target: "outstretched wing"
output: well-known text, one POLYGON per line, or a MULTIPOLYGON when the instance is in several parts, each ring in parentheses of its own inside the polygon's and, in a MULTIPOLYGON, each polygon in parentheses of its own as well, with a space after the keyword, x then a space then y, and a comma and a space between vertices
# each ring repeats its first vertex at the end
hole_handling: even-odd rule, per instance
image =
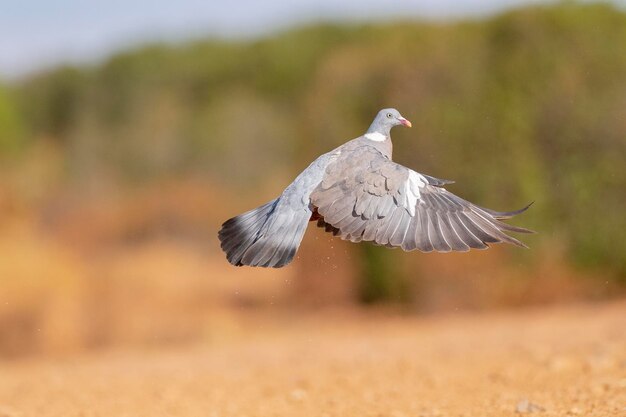
POLYGON ((525 247, 522 242, 506 234, 506 232, 533 233, 530 230, 510 225, 500 221, 522 212, 529 207, 513 212, 499 212, 477 206, 445 190, 442 186, 451 182, 417 173, 388 159, 372 147, 362 147, 342 156, 340 160, 328 167, 323 180, 311 195, 311 201, 321 216, 319 224, 342 238, 353 242, 368 241, 391 247, 400 247, 408 252, 415 249, 425 252, 467 251, 471 248, 484 249, 491 243, 504 242, 525 247))

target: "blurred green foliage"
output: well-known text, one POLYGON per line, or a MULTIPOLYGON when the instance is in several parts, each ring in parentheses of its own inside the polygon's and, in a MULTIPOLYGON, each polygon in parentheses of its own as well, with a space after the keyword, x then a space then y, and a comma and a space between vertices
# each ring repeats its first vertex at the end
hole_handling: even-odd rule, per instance
MULTIPOLYGON (((361 277, 358 288, 360 301, 367 304, 382 301, 390 301, 403 304, 411 304, 413 293, 411 290, 415 282, 411 282, 411 279, 403 274, 397 262, 390 256, 387 248, 377 246, 369 244, 358 245, 358 249, 360 256, 360 264, 359 277, 361 277)), ((415 281, 415 274, 412 274, 412 280, 415 281)))
POLYGON ((24 128, 15 100, 7 89, 0 85, 0 156, 5 155, 10 155, 16 152, 22 147, 25 136, 24 128))
MULTIPOLYGON (((0 145, 3 151, 50 136, 65 149, 69 180, 111 173, 126 181, 148 181, 157 177, 192 173, 205 175, 237 190, 248 193, 265 178, 275 178, 286 169, 295 174, 317 155, 363 133, 377 109, 394 105, 416 126, 410 131, 394 131, 397 161, 434 176, 458 180, 451 190, 481 204, 501 210, 513 209, 535 200, 535 204, 522 223, 541 232, 532 244, 564 242, 571 259, 576 265, 613 270, 620 279, 626 276, 626 75, 626 14, 610 5, 565 3, 553 6, 523 8, 480 21, 445 23, 407 22, 357 26, 323 25, 301 28, 256 41, 199 41, 181 45, 154 45, 116 55, 100 66, 80 68, 62 68, 13 84, 11 95, 0 89, 0 145)), ((392 287, 373 281, 372 288, 365 286, 363 297, 369 301, 392 287)))

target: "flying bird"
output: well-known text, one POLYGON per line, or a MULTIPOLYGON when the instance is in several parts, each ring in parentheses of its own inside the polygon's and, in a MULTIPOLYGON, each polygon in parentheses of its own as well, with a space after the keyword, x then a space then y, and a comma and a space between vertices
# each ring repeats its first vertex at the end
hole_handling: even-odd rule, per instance
POLYGON ((367 241, 392 248, 399 247, 406 251, 438 252, 467 251, 471 248, 486 249, 490 243, 506 242, 521 247, 527 246, 506 232, 533 233, 527 229, 501 222, 525 211, 530 205, 516 211, 500 212, 478 206, 447 191, 443 186, 452 182, 416 172, 392 161, 391 128, 401 125, 411 127, 411 123, 394 108, 380 110, 366 133, 317 158, 275 199, 259 207, 230 219, 223 224, 218 236, 228 261, 235 266, 283 267, 293 260, 310 221, 317 221, 317 225, 341 239, 353 242, 367 241))

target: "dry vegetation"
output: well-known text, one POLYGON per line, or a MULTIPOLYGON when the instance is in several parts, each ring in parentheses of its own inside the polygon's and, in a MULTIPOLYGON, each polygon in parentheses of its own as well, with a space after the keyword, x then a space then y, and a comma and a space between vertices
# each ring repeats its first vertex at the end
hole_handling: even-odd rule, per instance
MULTIPOLYGON (((269 270, 231 267, 219 252, 216 233, 220 220, 230 208, 226 206, 212 212, 212 195, 218 191, 208 185, 186 181, 165 183, 130 194, 76 199, 60 197, 40 212, 20 208, 27 204, 18 204, 0 221, 0 277, 0 356, 15 357, 76 352, 115 346, 157 346, 163 344, 183 344, 217 338, 236 329, 224 329, 223 312, 232 312, 240 320, 274 307, 293 308, 299 311, 331 307, 353 307, 358 298, 360 246, 337 240, 312 227, 294 264, 282 270, 269 270)), ((397 252, 396 270, 401 269, 410 280, 398 284, 402 290, 399 308, 408 313, 466 310, 600 298, 620 293, 610 281, 577 274, 552 248, 531 269, 521 263, 511 266, 514 250, 498 247, 488 251, 441 255, 397 252)))

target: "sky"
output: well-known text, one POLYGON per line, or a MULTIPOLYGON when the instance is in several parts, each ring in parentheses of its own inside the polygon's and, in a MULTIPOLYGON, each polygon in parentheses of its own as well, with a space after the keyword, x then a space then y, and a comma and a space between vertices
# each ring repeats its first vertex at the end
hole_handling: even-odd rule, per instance
MULTIPOLYGON (((0 78, 15 78, 66 62, 77 63, 98 61, 118 50, 152 41, 179 41, 206 36, 237 37, 251 37, 260 36, 299 24, 325 20, 342 21, 374 21, 400 17, 405 19, 410 18, 449 19, 490 14, 505 9, 531 3, 547 3, 551 0, 256 0, 168 0, 0 0, 0 78)), ((614 3, 626 4, 626 0, 614 0, 614 3)))

